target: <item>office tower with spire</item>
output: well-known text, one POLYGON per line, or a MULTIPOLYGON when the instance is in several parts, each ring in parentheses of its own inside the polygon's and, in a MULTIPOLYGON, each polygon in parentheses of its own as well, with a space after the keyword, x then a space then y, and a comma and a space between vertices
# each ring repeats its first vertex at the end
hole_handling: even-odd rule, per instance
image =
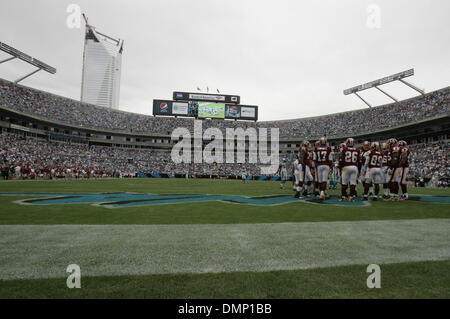
POLYGON ((89 24, 85 16, 86 26, 83 59, 81 94, 81 101, 83 102, 115 109, 119 108, 121 65, 123 47, 123 40, 113 38, 97 31, 95 27, 89 24))

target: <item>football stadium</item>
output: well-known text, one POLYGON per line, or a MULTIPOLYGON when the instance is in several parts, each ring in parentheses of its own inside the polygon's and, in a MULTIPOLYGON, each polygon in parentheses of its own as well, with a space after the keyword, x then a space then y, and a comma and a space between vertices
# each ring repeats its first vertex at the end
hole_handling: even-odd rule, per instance
POLYGON ((160 299, 289 299, 316 298, 450 298, 450 85, 423 91, 411 83, 412 69, 380 78, 344 91, 360 98, 366 105, 350 110, 339 110, 316 116, 301 116, 267 121, 265 105, 256 105, 241 92, 196 89, 178 91, 177 87, 168 87, 169 96, 149 96, 151 115, 125 110, 119 102, 121 63, 124 41, 99 32, 85 17, 81 100, 53 92, 52 75, 60 70, 33 57, 33 48, 16 48, 13 43, 1 43, 0 69, 14 59, 39 69, 17 79, 0 78, 0 298, 137 298, 160 299), (359 92, 371 89, 390 96, 391 102, 372 106, 359 92), (407 98, 398 99, 386 92, 383 85, 392 81, 414 92, 407 98), (32 84, 33 73, 44 70, 48 87, 32 84), (102 59, 116 63, 112 69, 102 59))

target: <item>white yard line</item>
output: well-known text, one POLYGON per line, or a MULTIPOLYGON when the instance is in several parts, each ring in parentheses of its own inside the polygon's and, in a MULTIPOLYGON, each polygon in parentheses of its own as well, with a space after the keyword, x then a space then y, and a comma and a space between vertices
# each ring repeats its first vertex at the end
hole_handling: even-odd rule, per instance
POLYGON ((0 279, 35 278, 48 278, 67 277, 66 267, 73 263, 80 265, 82 276, 146 274, 193 273, 305 269, 356 264, 377 264, 450 259, 450 219, 422 219, 418 220, 398 220, 339 222, 317 222, 257 224, 179 225, 0 225, 0 279))

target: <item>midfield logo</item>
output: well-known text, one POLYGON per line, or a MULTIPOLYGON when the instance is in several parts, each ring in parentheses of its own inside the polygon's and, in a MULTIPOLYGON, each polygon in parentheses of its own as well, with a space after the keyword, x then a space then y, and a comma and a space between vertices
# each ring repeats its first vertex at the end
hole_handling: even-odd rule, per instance
MULTIPOLYGON (((300 200, 295 198, 291 195, 275 195, 254 197, 250 197, 235 195, 192 194, 148 194, 130 193, 102 193, 98 194, 92 193, 88 194, 52 193, 0 193, 0 196, 30 196, 30 199, 14 201, 19 204, 32 205, 53 205, 76 204, 88 204, 108 208, 134 207, 169 204, 176 204, 206 202, 216 201, 228 203, 263 206, 272 206, 298 202, 325 205, 352 206, 360 206, 371 205, 367 202, 363 202, 359 198, 354 202, 338 202, 339 196, 332 196, 323 201, 317 199, 312 197, 306 197, 300 200)), ((435 196, 413 195, 409 197, 411 201, 442 203, 450 204, 450 196, 435 196)))
POLYGON ((57 193, 35 193, 31 194, 23 193, 8 194, 2 193, 0 196, 29 196, 34 198, 15 201, 16 203, 30 205, 51 205, 74 204, 91 204, 97 206, 109 208, 134 207, 167 204, 178 204, 194 202, 205 202, 218 201, 228 203, 262 206, 273 206, 296 202, 318 203, 323 204, 330 204, 346 206, 364 206, 366 202, 358 201, 353 203, 345 202, 342 203, 338 201, 338 197, 332 197, 322 202, 312 198, 307 198, 300 200, 295 198, 291 195, 276 195, 268 196, 250 197, 235 195, 192 194, 150 194, 128 193, 79 194, 57 193))

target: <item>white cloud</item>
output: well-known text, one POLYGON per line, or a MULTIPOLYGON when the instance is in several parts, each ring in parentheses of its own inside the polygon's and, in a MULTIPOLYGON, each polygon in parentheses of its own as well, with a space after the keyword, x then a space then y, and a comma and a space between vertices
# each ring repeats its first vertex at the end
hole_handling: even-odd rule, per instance
MULTIPOLYGON (((296 118, 330 113, 364 107, 363 103, 355 97, 342 95, 343 89, 414 67, 417 75, 410 80, 428 91, 448 86, 450 70, 450 27, 450 2, 446 0, 427 1, 423 0, 369 1, 352 0, 325 1, 207 0, 97 1, 35 0, 3 0, 0 5, 1 40, 57 68, 57 75, 52 75, 41 72, 22 83, 75 99, 80 97, 82 53, 83 49, 83 29, 70 29, 66 27, 67 5, 77 3, 99 30, 125 40, 124 49, 120 109, 150 114, 153 98, 171 98, 173 90, 195 90, 197 86, 219 88, 222 93, 239 94, 243 104, 260 105, 259 115, 261 120, 296 118), (381 9, 381 29, 369 29, 366 25, 367 16, 366 7, 375 2, 381 9)), ((0 77, 13 80, 28 72, 29 67, 20 62, 8 62, 0 66, 0 77)), ((395 96, 403 98, 414 96, 416 92, 398 85, 390 85, 385 88, 395 96)), ((363 92, 374 105, 390 101, 379 92, 363 92)))

